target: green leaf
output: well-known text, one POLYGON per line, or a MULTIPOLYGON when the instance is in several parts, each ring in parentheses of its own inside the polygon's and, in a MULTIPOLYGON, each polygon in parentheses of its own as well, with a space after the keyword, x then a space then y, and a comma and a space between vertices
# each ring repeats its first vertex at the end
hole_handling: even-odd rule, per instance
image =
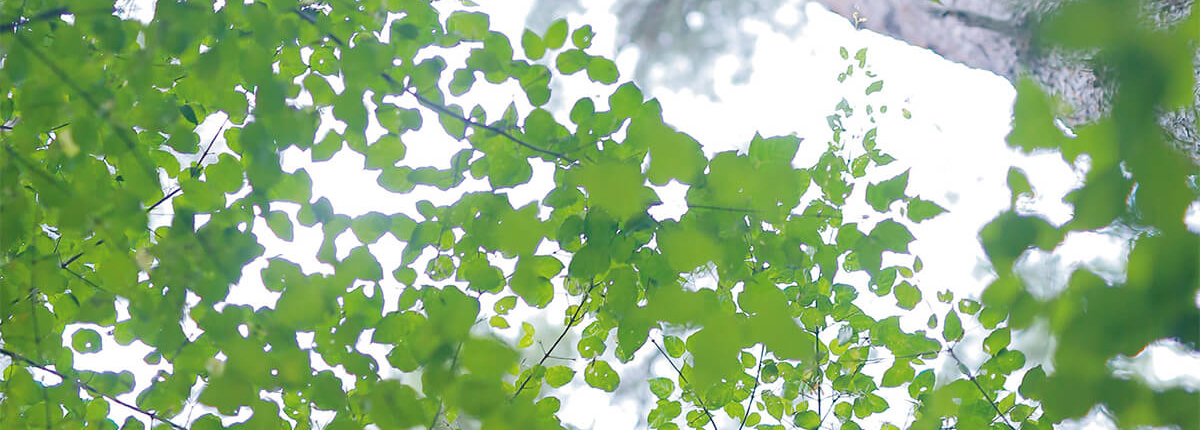
POLYGON ((527 348, 533 344, 535 331, 533 325, 527 322, 523 322, 522 325, 521 335, 518 341, 518 348, 527 348))
POLYGON ((719 255, 720 245, 717 240, 705 232, 698 230, 695 223, 683 224, 667 221, 662 226, 657 236, 658 243, 661 251, 666 255, 671 268, 679 272, 690 272, 694 269, 708 262, 715 256, 719 255))
POLYGON ((669 355, 675 358, 681 358, 685 350, 685 343, 677 337, 673 336, 664 336, 663 345, 669 355))
POLYGON ((585 381, 591 386, 609 392, 615 391, 620 382, 619 376, 610 366, 606 361, 600 360, 592 360, 585 369, 585 381))
POLYGON ((91 329, 79 329, 72 336, 72 347, 78 352, 83 354, 99 352, 102 348, 102 342, 99 333, 91 329))
POLYGON ((479 312, 479 303, 476 299, 469 297, 457 288, 453 286, 447 286, 440 290, 427 289, 423 302, 431 324, 440 334, 452 341, 465 338, 474 324, 479 312))
POLYGON ((1063 233, 1044 220, 1034 216, 1025 216, 1019 215, 1014 212, 1007 212, 998 216, 980 230, 980 240, 987 255, 998 273, 1004 274, 1009 272, 1017 258, 1029 248, 1035 246, 1045 250, 1052 250, 1063 237, 1063 233))
POLYGON ((532 60, 536 60, 541 58, 544 56, 547 46, 537 34, 527 29, 523 33, 521 41, 522 47, 527 57, 532 60))
POLYGON ((1027 152, 1040 148, 1053 148, 1060 147, 1066 139, 1056 125, 1050 98, 1040 87, 1036 82, 1028 78, 1020 78, 1016 84, 1017 96, 1014 105, 1014 117, 1013 126, 1007 138, 1009 146, 1018 147, 1027 152))
POLYGON ((378 184, 385 189, 394 193, 407 193, 413 190, 416 185, 407 178, 412 171, 412 169, 408 167, 383 168, 383 169, 377 180, 378 184))
POLYGON ((269 227, 276 236, 286 241, 293 241, 293 226, 287 214, 281 211, 270 211, 266 217, 266 221, 269 227))
POLYGON ((933 202, 920 199, 921 198, 913 198, 908 202, 907 211, 908 218, 914 222, 920 222, 937 216, 946 211, 942 207, 933 202))
POLYGON ((902 281, 900 284, 896 285, 893 291, 900 307, 907 310, 911 310, 915 308, 916 304, 920 302, 922 295, 919 289, 906 281, 902 281))
POLYGON ((590 25, 584 25, 572 32, 572 41, 575 46, 580 49, 585 49, 591 46, 591 42, 594 34, 590 25))
POLYGON ((878 245, 885 249, 897 252, 908 252, 908 244, 915 239, 905 226, 889 219, 876 224, 869 235, 878 245))
POLYGON ((933 369, 926 369, 919 373, 912 380, 908 388, 908 392, 911 398, 917 399, 919 395, 933 389, 935 380, 935 375, 933 369))
POLYGON ((554 288, 550 281, 554 277, 562 270, 563 264, 555 258, 548 256, 523 256, 519 259, 513 276, 510 285, 514 292, 522 298, 528 305, 539 308, 544 308, 553 298, 554 288))
POLYGON ((358 247, 350 251, 349 255, 337 265, 340 272, 354 278, 377 281, 382 279, 382 268, 375 258, 366 247, 358 247))
POLYGON ((943 332, 943 338, 947 341, 951 342, 961 340, 963 335, 963 330, 960 319, 955 311, 952 309, 947 312, 944 323, 943 332))
POLYGON ((582 51, 577 49, 570 49, 559 54, 556 58, 556 66, 560 73, 568 75, 573 74, 588 67, 591 62, 591 57, 582 51))
POLYGON ((681 414, 682 410, 680 402, 661 399, 659 399, 656 407, 650 411, 647 417, 648 423, 651 428, 658 429, 665 429, 678 430, 678 427, 670 421, 677 417, 681 414))
POLYGON ((673 179, 686 184, 694 184, 701 176, 708 161, 705 157, 698 142, 689 135, 676 131, 663 123, 656 109, 644 109, 634 117, 629 126, 626 143, 649 148, 650 164, 647 173, 648 180, 654 185, 664 185, 673 179))
POLYGON ((547 369, 545 379, 546 382, 553 387, 558 388, 572 381, 575 374, 574 370, 565 366, 554 366, 547 369))
POLYGON ((880 383, 884 387, 896 387, 912 380, 915 375, 915 371, 906 360, 898 360, 895 364, 885 372, 880 383))
POLYGON ((544 39, 546 46, 552 49, 557 49, 563 46, 568 32, 568 24, 565 18, 554 21, 547 29, 544 39))
POLYGON ((881 91, 883 86, 883 80, 878 80, 871 83, 865 90, 865 94, 869 95, 873 93, 881 91))
POLYGON ((464 342, 461 353, 463 366, 472 373, 482 375, 498 377, 516 363, 517 353, 502 343, 493 339, 477 338, 472 338, 464 342))
POLYGON ((610 161, 584 165, 572 170, 574 182, 583 187, 587 194, 589 206, 603 210, 620 222, 646 210, 650 203, 656 199, 653 191, 644 185, 645 179, 639 166, 635 164, 610 161))
POLYGON ((391 134, 381 136, 379 140, 367 147, 364 153, 366 157, 364 165, 368 169, 384 169, 393 167, 406 156, 407 149, 405 145, 398 136, 391 134))
POLYGON ((985 352, 993 355, 997 355, 1009 345, 1011 337, 1009 328, 1005 327, 994 331, 986 337, 983 343, 985 352))
POLYGON ((384 233, 388 232, 391 227, 391 220, 388 216, 378 212, 369 212, 350 221, 350 227, 355 236, 361 243, 368 244, 375 243, 384 233))
POLYGON ((892 178, 876 184, 869 184, 866 193, 866 201, 877 211, 885 213, 892 202, 903 197, 907 186, 909 173, 906 169, 904 173, 892 178))
POLYGON ((493 308, 496 313, 500 315, 505 315, 512 309, 516 306, 516 296, 506 296, 496 301, 493 308))
POLYGON ((1012 202, 1015 202, 1019 195, 1025 193, 1033 193, 1032 188, 1023 170, 1017 167, 1010 167, 1007 177, 1007 183, 1012 195, 1012 202))
POLYGON ((458 11, 452 13, 447 21, 446 28, 449 33, 456 34, 464 38, 472 40, 481 40, 487 35, 490 24, 488 14, 458 11))
POLYGON ((444 280, 450 277, 455 272, 456 268, 453 260, 450 256, 444 255, 439 255, 428 262, 425 272, 427 276, 436 281, 444 280))
POLYGON ((814 411, 806 410, 797 413, 794 417, 793 424, 801 428, 808 430, 813 430, 819 427, 820 421, 820 416, 814 411))
POLYGON ((608 269, 611 260, 609 249, 593 242, 589 242, 576 252, 572 258, 568 270, 568 275, 574 278, 585 280, 589 280, 598 275, 602 274, 608 269))
POLYGON ((616 82, 619 76, 616 64, 612 61, 599 56, 589 58, 586 68, 588 77, 593 81, 606 84, 612 84, 616 82))
MULTIPOLYGON (((640 89, 632 82, 628 82, 618 87, 609 98, 610 111, 617 117, 631 117, 638 113, 642 105, 644 96, 640 89)), ((573 109, 572 116, 574 122, 575 115, 573 109)), ((591 100, 589 99, 580 99, 583 100, 591 100)), ((594 111, 594 107, 590 110, 594 111)))
POLYGON ((663 378, 653 378, 649 380, 649 386, 652 393, 659 399, 668 399, 673 394, 675 386, 672 380, 668 378, 663 378))

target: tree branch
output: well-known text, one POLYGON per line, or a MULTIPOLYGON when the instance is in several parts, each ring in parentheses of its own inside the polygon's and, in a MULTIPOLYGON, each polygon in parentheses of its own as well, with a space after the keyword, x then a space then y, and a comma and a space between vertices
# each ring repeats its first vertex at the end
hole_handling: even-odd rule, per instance
MULTIPOLYGON (((688 388, 684 389, 691 392, 690 383, 682 373, 682 371, 677 367, 663 348, 662 346, 653 339, 650 339, 660 353, 668 362, 671 366, 678 374, 682 382, 688 384, 688 388)), ((693 391, 693 394, 699 402, 698 404, 702 410, 709 419, 712 424, 714 430, 718 430, 715 420, 710 412, 704 404, 703 399, 698 394, 693 391)), ((680 388, 683 388, 682 383, 680 388)))
MULTIPOLYGON (((393 86, 401 89, 401 91, 413 95, 419 103, 439 113, 451 116, 473 127, 478 127, 498 134, 519 145, 534 151, 573 163, 580 161, 561 153, 541 148, 526 142, 501 129, 477 122, 451 111, 442 105, 426 98, 415 91, 410 91, 407 85, 402 85, 393 78, 385 73, 380 73, 381 78, 393 86)), ((314 18, 297 9, 293 11, 311 25, 320 27, 314 18)), ((341 46, 345 46, 344 42, 331 33, 326 32, 326 36, 341 46)))
POLYGON ((68 8, 64 6, 51 9, 33 16, 33 17, 27 19, 19 16, 16 20, 0 25, 0 33, 7 33, 12 32, 22 26, 41 21, 57 18, 63 15, 69 14, 68 8))
POLYGON ((69 88, 76 93, 97 113, 102 113, 101 117, 114 131, 118 138, 125 143, 129 150, 134 154, 134 158, 150 179, 156 177, 154 164, 149 162, 145 155, 136 150, 138 145, 128 135, 128 130, 114 125, 108 118, 107 110, 103 109, 99 102, 71 79, 65 71, 53 62, 31 42, 18 32, 15 37, 25 48, 36 57, 48 68, 69 88))
MULTIPOLYGON (((500 135, 521 146, 542 154, 553 156, 553 157, 574 163, 578 162, 578 160, 561 153, 541 148, 533 145, 522 140, 499 128, 476 122, 452 111, 440 104, 432 101, 422 96, 416 91, 405 88, 404 91, 416 97, 419 103, 439 113, 451 116, 471 126, 484 129, 500 135)), ((389 82, 396 83, 390 76, 383 75, 389 82)))
POLYGON ((84 382, 67 376, 55 370, 40 364, 18 353, 2 348, 0 348, 0 353, 9 357, 15 361, 19 361, 25 364, 56 376, 60 378, 64 381, 69 381, 75 385, 93 394, 101 397, 155 420, 165 423, 178 430, 187 430, 186 427, 176 424, 171 421, 166 419, 154 412, 144 410, 121 400, 113 396, 104 393, 84 382))
POLYGON ((756 213, 757 211, 752 209, 734 208, 725 207, 708 205, 696 204, 688 204, 688 209, 704 209, 722 211, 732 212, 747 213, 756 213))
POLYGON ((751 391, 746 409, 743 413, 743 417, 739 426, 739 430, 743 429, 748 418, 750 410, 754 403, 754 399, 761 375, 764 354, 765 352, 765 343, 763 343, 760 352, 757 373, 754 386, 751 391))
POLYGON ((960 370, 962 370, 996 412, 1003 423, 1011 430, 1015 430, 1015 428, 1008 422, 1003 413, 998 407, 996 403, 988 393, 982 387, 977 381, 975 377, 956 355, 953 349, 948 350, 952 358, 956 361, 959 366, 960 370))
MULTIPOLYGON (((428 430, 433 430, 438 420, 441 415, 444 408, 444 402, 439 400, 439 404, 438 409, 434 416, 431 420, 428 426, 428 430)), ((455 368, 457 364, 457 360, 463 344, 459 343, 458 347, 456 349, 452 359, 450 369, 453 374, 455 368)))
MULTIPOLYGON (((594 279, 577 308, 566 326, 555 341, 539 361, 533 368, 543 365, 545 361, 549 358, 554 350, 573 326, 581 320, 581 313, 587 301, 591 291, 595 288, 596 284, 594 279)), ((527 377, 526 377, 510 399, 510 402, 517 397, 530 381, 534 373, 532 369, 527 377)))

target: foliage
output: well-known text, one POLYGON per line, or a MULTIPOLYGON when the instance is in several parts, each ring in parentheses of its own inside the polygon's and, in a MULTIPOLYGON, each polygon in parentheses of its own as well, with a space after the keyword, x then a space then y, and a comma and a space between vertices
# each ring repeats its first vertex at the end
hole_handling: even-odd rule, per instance
MULTIPOLYGON (((1067 139, 1053 126, 1049 102, 1033 88, 1022 85, 1011 142, 1028 149, 1054 147, 1070 159, 1088 153, 1090 179, 1078 193, 1076 219, 1062 228, 1017 212, 1002 215, 980 234, 999 277, 979 301, 938 294, 952 309, 931 318, 929 330, 902 330, 899 317, 873 318, 858 306, 871 293, 909 311, 927 299, 915 277, 921 261, 908 254, 909 225, 938 215, 940 206, 907 193, 907 172, 867 184, 863 177, 894 160, 876 147, 875 105, 858 117, 844 101, 828 119, 834 137, 814 166, 794 167, 800 138, 754 136, 746 151, 705 156, 696 140, 663 122, 660 104, 620 77, 612 60, 589 54, 592 28, 556 21, 546 32, 525 31, 518 49, 480 13, 459 11, 444 16, 422 0, 224 3, 159 1, 150 24, 116 18, 110 1, 60 3, 34 0, 1 4, 3 57, 0 150, 0 354, 10 357, 0 393, 0 428, 117 428, 110 407, 136 411, 120 428, 144 428, 143 419, 178 428, 293 428, 432 427, 441 420, 490 428, 559 428, 560 388, 575 381, 610 393, 622 385, 616 364, 646 353, 671 362, 678 374, 648 381, 657 402, 644 421, 652 428, 707 427, 724 420, 758 428, 856 426, 869 417, 913 401, 916 422, 886 426, 1046 427, 1103 403, 1123 426, 1173 424, 1195 429, 1194 394, 1113 377, 1107 360, 1172 336, 1195 347, 1196 236, 1183 226, 1183 213, 1196 194, 1194 175, 1157 139, 1150 107, 1180 102, 1174 91, 1192 86, 1178 69, 1197 32, 1113 34, 1107 30, 1133 14, 1078 18, 1100 9, 1068 8, 1046 36, 1073 46, 1102 46, 1123 81, 1114 116, 1067 139), (1132 252, 1126 284, 1113 289, 1081 271, 1062 295, 1044 302, 1025 292, 1010 267, 1028 247, 1054 248, 1069 230, 1095 229, 1118 221, 1149 227, 1132 252), (467 193, 450 205, 418 202, 419 217, 373 213, 351 218, 314 196, 308 172, 283 170, 280 153, 293 146, 321 161, 344 149, 362 154, 382 187, 402 197, 416 189, 452 190, 471 178, 489 183, 491 192, 467 193), (316 259, 333 267, 329 273, 304 273, 296 262, 268 257, 262 284, 279 298, 271 307, 251 307, 226 301, 250 262, 263 258, 264 248, 250 228, 258 219, 283 240, 293 237, 294 221, 324 232, 316 259), (138 386, 130 372, 89 372, 76 363, 105 348, 106 335, 122 345, 147 344, 146 364, 164 365, 148 386, 138 386), (1011 335, 1046 317, 1058 343, 1056 372, 1027 368, 1022 352, 1009 349, 1011 335), (432 126, 469 145, 438 167, 405 164, 406 136, 432 126), (576 101, 565 121, 547 110, 552 78, 581 73, 610 93, 576 101), (527 97, 490 121, 482 108, 458 106, 451 98, 511 80, 527 97), (562 308, 565 328, 536 364, 519 361, 520 351, 533 348, 534 326, 509 314, 547 312, 562 308), (990 358, 978 369, 968 369, 955 354, 967 314, 990 330, 982 344, 990 358), (551 166, 555 185, 537 204, 515 208, 501 191, 530 182, 534 166, 551 166), (676 219, 658 219, 648 214, 666 183, 686 184, 686 212, 676 219), (227 151, 217 156, 196 132, 206 117, 228 115, 227 151), (367 246, 388 233, 405 244, 400 267, 384 267, 367 246), (863 222, 844 220, 843 209, 861 197, 873 211, 863 222), (171 225, 149 230, 147 211, 171 208, 171 225), (445 49, 469 51, 464 69, 446 70, 445 49), (962 374, 940 374, 929 362, 950 355, 962 374), (331 114, 347 128, 318 134, 322 113, 331 114), (348 231, 363 245, 340 253, 333 241, 348 231), (547 358, 575 350, 576 366, 547 364, 547 358), (869 292, 844 283, 849 276, 869 277, 869 292), (182 414, 186 405, 207 406, 199 418, 182 414), (701 276, 717 279, 712 289, 694 285, 701 276), (382 137, 367 135, 371 123, 387 129, 382 137), (1019 390, 1006 380, 1024 371, 1019 390), (386 361, 366 352, 382 347, 386 361), (279 208, 299 207, 294 219, 279 208), (582 326, 578 341, 565 334, 582 326)), ((845 79, 870 98, 884 86, 866 67, 866 51, 846 52, 845 79)))
MULTIPOLYGON (((1027 151, 1056 149, 1067 162, 1086 172, 1083 185, 1066 197, 1074 206, 1073 220, 1059 227, 1015 210, 1000 215, 981 230, 981 240, 998 276, 981 297, 985 307, 1002 309, 1008 313, 1007 327, 1013 330, 1029 328, 1037 319, 1046 321, 1055 342, 1052 373, 1038 366, 1025 373, 1019 394, 1041 404, 1045 420, 1052 422, 1081 417, 1098 404, 1119 427, 1163 426, 1200 427, 1200 418, 1192 412, 1200 396, 1179 387, 1155 389, 1139 379, 1113 373, 1113 363, 1135 356, 1152 343, 1171 339, 1195 351, 1200 345, 1200 313, 1196 301, 1200 279, 1200 237, 1184 223, 1189 205, 1198 200, 1197 172, 1186 156, 1171 148, 1153 115, 1191 103, 1194 80, 1193 60, 1200 44, 1200 11, 1193 7, 1190 17, 1172 29, 1150 26, 1139 17, 1139 2, 1111 0, 1090 0, 1072 3, 1040 23, 1037 33, 1044 48, 1092 51, 1102 61, 1101 68, 1116 85, 1111 117, 1076 129, 1069 138, 1053 124, 1054 102, 1028 81, 1019 84, 1009 145, 1027 151), (1034 298, 1011 268, 1027 248, 1053 249, 1076 231, 1100 230, 1121 225, 1134 227, 1124 280, 1112 286, 1086 269, 1076 268, 1064 290, 1050 298, 1034 298)), ((1008 176, 1014 195, 1029 190, 1029 181, 1017 170, 1008 176)), ((952 414, 952 406, 937 414, 952 414)))

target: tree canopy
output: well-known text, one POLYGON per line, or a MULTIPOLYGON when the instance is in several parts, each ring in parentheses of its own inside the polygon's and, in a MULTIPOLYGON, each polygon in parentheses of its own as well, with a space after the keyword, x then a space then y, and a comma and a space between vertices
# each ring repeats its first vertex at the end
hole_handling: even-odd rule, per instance
MULTIPOLYGON (((668 361, 677 373, 647 381, 656 403, 640 423, 651 428, 1047 428, 1100 407, 1121 427, 1164 426, 1198 429, 1198 393, 1115 372, 1111 364, 1168 338, 1195 350, 1200 342, 1200 240, 1184 219, 1200 191, 1193 165, 1168 145, 1154 113, 1193 101, 1193 60, 1200 38, 1200 12, 1169 30, 1143 25, 1131 0, 1090 0, 1071 3, 1037 22, 1039 47, 1091 52, 1116 83, 1111 116, 1067 132, 1055 124, 1061 106, 1027 80, 1018 83, 1010 145, 1026 151, 1056 151, 1087 175, 1072 196, 1073 220, 1058 226, 1014 206, 987 225, 979 236, 996 278, 980 297, 958 297, 915 282, 923 262, 909 251, 910 226, 942 214, 942 207, 907 190, 908 173, 868 184, 866 173, 895 160, 876 146, 876 116, 909 114, 877 105, 832 107, 830 142, 803 141, 795 136, 752 136, 746 150, 705 155, 696 139, 663 122, 662 106, 620 75, 614 61, 591 53, 592 27, 562 19, 513 39, 491 29, 489 15, 467 9, 445 12, 422 0, 195 2, 159 0, 150 23, 120 18, 112 1, 31 0, 0 5, 0 349, 0 428, 327 428, 562 428, 559 411, 566 384, 619 395, 623 382, 614 368, 646 354, 668 361), (419 216, 376 212, 350 217, 315 195, 307 171, 286 169, 281 153, 293 147, 318 162, 344 150, 360 153, 382 187, 402 199, 417 190, 453 191, 471 180, 488 187, 447 204, 418 201, 419 216), (1033 295, 1012 267, 1030 248, 1054 249, 1073 232, 1101 230, 1118 224, 1136 229, 1123 281, 1113 284, 1080 267, 1065 290, 1050 297, 1033 295), (290 242, 296 225, 320 228, 324 239, 314 257, 329 268, 314 273, 285 258, 267 256, 255 224, 290 242), (81 370, 94 352, 138 343, 152 350, 142 361, 160 369, 148 385, 136 384, 133 373, 81 370), (432 128, 466 148, 421 166, 405 159, 414 132, 432 128), (515 84, 525 93, 498 116, 458 103, 486 86, 515 84), (261 282, 275 300, 269 307, 230 303, 250 263, 266 259, 261 282), (562 102, 563 112, 552 111, 551 81, 583 75, 606 93, 562 102), (1053 363, 1028 363, 1011 338, 1038 325, 1054 348, 1053 363), (927 327, 915 330, 862 309, 866 300, 883 300, 900 311, 931 312, 927 327), (552 171, 552 187, 534 203, 516 207, 505 193, 530 181, 541 167, 552 171), (668 183, 685 187, 685 213, 670 219, 650 215, 668 183), (405 245, 398 266, 385 266, 368 246, 389 234, 405 245), (563 321, 555 342, 534 349, 533 315, 563 321), (219 131, 227 151, 199 138, 201 124, 214 117, 228 118, 219 131), (801 144, 826 148, 815 165, 794 165, 801 144), (844 206, 860 198, 875 212, 862 219, 843 217, 844 206), (982 326, 981 344, 962 344, 964 323, 982 326), (957 354, 982 347, 983 365, 967 366, 957 354), (873 416, 899 408, 907 421, 873 422, 873 416), (467 55, 463 68, 449 67, 443 55, 457 50, 467 55), (169 211, 167 225, 151 224, 149 211, 169 211)), ((845 89, 869 96, 884 89, 869 68, 867 50, 843 49, 845 89)), ((1013 198, 1033 190, 1022 171, 1009 172, 1013 198)))

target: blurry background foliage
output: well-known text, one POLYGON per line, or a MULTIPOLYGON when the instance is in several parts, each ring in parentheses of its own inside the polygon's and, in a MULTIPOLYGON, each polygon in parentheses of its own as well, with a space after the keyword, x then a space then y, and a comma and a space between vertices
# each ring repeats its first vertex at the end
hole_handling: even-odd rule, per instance
MULTIPOLYGON (((1136 3, 1114 0, 1073 2, 1038 21, 1037 41, 1050 48, 1089 51, 1116 80, 1111 115, 1067 133, 1055 125, 1057 103, 1028 81, 1019 81, 1010 144, 1028 151, 1055 151, 1088 171, 1085 185, 1073 194, 1074 219, 1061 227, 1015 210, 999 216, 979 233, 998 278, 978 301, 923 289, 912 281, 923 263, 908 252, 909 226, 940 214, 940 206, 907 192, 907 172, 880 182, 855 181, 894 159, 875 147, 877 116, 909 114, 884 106, 839 104, 828 118, 831 142, 802 142, 794 136, 753 136, 747 150, 705 156, 696 140, 663 122, 659 103, 619 74, 612 60, 589 53, 592 28, 560 19, 510 40, 477 11, 440 12, 421 0, 226 3, 159 1, 149 24, 115 17, 111 1, 29 1, 0 4, 0 120, 0 354, 7 357, 0 384, 0 428, 407 428, 412 427, 559 428, 560 386, 622 394, 616 365, 646 354, 670 361, 677 374, 648 381, 657 403, 642 422, 653 428, 859 428, 1047 428, 1100 406, 1120 426, 1198 427, 1197 394, 1178 387, 1152 387, 1136 375, 1116 374, 1111 364, 1165 338, 1197 349, 1199 243, 1183 217, 1198 193, 1195 167, 1167 143, 1154 112, 1190 104, 1200 13, 1165 31, 1137 20, 1136 3), (361 153, 381 186, 401 197, 417 188, 452 190, 471 178, 491 187, 445 204, 418 202, 419 217, 374 212, 355 217, 337 213, 326 198, 314 199, 308 172, 284 170, 280 152, 294 146, 319 161, 345 150, 361 153), (1116 223, 1138 227, 1124 281, 1112 286, 1082 268, 1056 296, 1033 296, 1010 268, 1030 248, 1052 249, 1072 231, 1101 229, 1116 223), (331 270, 307 273, 295 262, 272 256, 260 275, 274 305, 261 307, 228 303, 248 263, 264 257, 254 220, 289 241, 295 225, 319 226, 325 238, 315 258, 331 270), (80 371, 92 353, 137 343, 151 348, 143 362, 159 370, 147 384, 135 383, 134 373, 80 371), (404 163, 410 133, 432 127, 469 147, 425 167, 404 163), (553 79, 577 73, 608 87, 606 95, 569 101, 570 111, 547 112, 553 79), (1012 333, 1041 321, 1056 348, 1052 371, 1009 348, 1012 333), (504 82, 517 83, 526 95, 494 118, 453 98, 504 82), (874 319, 858 306, 871 298, 905 310, 942 303, 923 330, 902 331, 897 317, 874 319), (581 336, 532 350, 533 325, 522 319, 550 312, 581 336), (501 193, 530 181, 535 167, 553 170, 553 188, 532 205, 516 207, 501 193), (667 182, 686 185, 686 212, 677 219, 656 219, 647 213, 667 182), (965 319, 984 327, 983 366, 968 369, 957 356, 965 319), (400 264, 384 266, 367 246, 388 233, 405 244, 400 264), (214 115, 228 116, 221 128, 227 151, 200 139, 197 126, 214 115), (801 144, 828 147, 816 164, 798 167, 791 162, 801 144), (874 212, 862 220, 841 217, 850 196, 862 196, 874 212), (438 52, 467 50, 466 67, 451 71, 438 52), (871 417, 897 408, 912 412, 904 422, 873 422, 871 417), (340 253, 333 240, 349 230, 360 246, 340 253), (170 224, 152 229, 147 211, 172 213, 170 224), (843 282, 848 276, 867 276, 870 287, 860 290, 843 282), (342 131, 321 129, 323 114, 346 124, 342 131), (931 366, 933 360, 957 364, 953 370, 931 366), (716 280, 698 289, 701 274, 716 280)), ((884 83, 869 70, 867 51, 843 49, 845 91, 874 95, 884 83)), ((1013 171, 1013 193, 1029 182, 1013 171)))

